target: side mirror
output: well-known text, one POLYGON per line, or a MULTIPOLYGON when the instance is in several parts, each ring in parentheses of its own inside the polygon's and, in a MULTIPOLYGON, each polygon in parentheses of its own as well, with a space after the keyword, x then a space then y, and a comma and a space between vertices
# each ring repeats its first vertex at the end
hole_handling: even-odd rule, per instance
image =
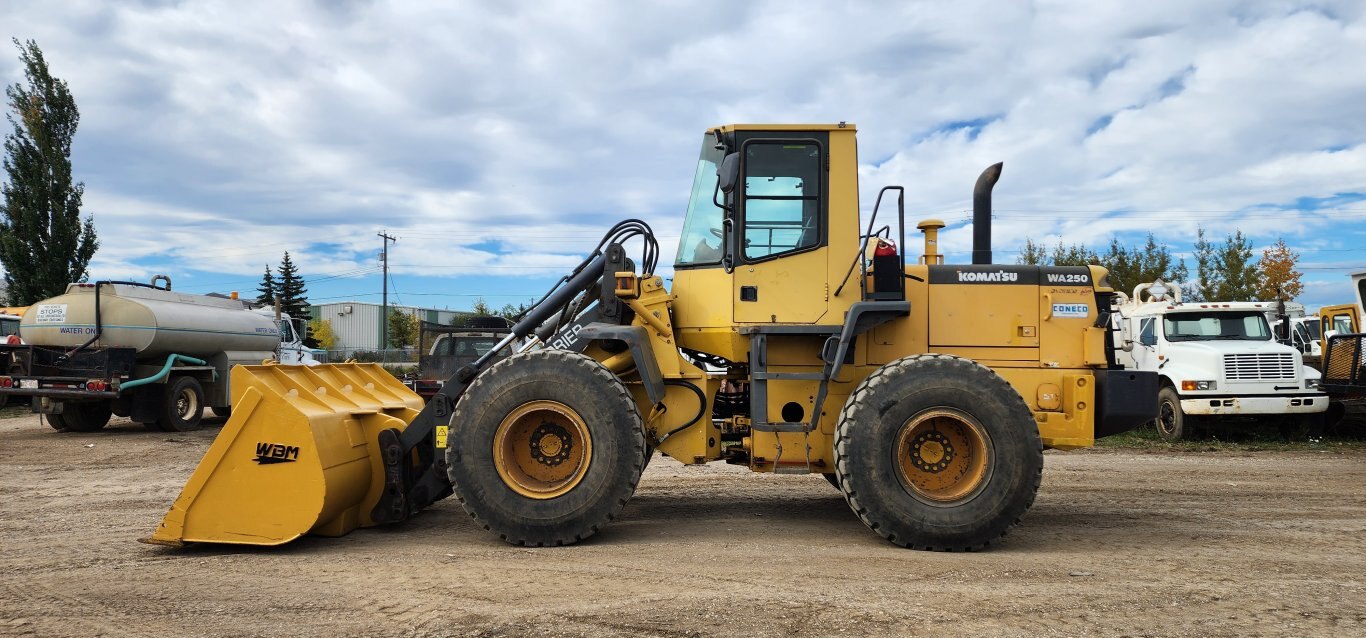
POLYGON ((717 168, 718 182, 718 187, 721 192, 725 194, 729 194, 733 192, 738 181, 739 173, 739 153, 729 153, 723 159, 721 165, 717 168))

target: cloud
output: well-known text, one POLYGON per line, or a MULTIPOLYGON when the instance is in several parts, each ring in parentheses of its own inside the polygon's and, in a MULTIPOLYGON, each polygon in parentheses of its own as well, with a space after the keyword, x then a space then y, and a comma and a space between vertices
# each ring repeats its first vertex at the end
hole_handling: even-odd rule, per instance
MULTIPOLYGON (((703 129, 731 121, 852 121, 860 127, 862 205, 868 208, 881 185, 906 184, 908 216, 940 216, 951 222, 941 242, 951 259, 966 258, 968 201, 975 175, 994 161, 1006 162, 996 199, 998 260, 1029 238, 1098 244, 1151 231, 1181 251, 1201 225, 1217 236, 1240 229, 1267 245, 1277 237, 1332 254, 1335 263, 1366 267, 1366 253, 1344 239, 1363 229, 1365 205, 1339 194, 1365 193, 1366 79, 1353 72, 1366 49, 1363 6, 1354 2, 1102 2, 1082 4, 714 2, 611 3, 603 1, 542 3, 194 2, 7 4, 0 13, 11 34, 40 42, 56 74, 68 80, 84 114, 73 158, 102 241, 95 272, 135 276, 168 270, 202 282, 251 280, 287 249, 306 274, 335 278, 373 276, 380 229, 400 236, 396 275, 446 277, 461 292, 519 279, 537 289, 583 257, 612 222, 628 216, 646 219, 663 238, 664 262, 672 256, 703 129), (1331 203, 1303 210, 1304 197, 1331 203)), ((1340 272, 1317 271, 1329 284, 1309 288, 1324 299, 1347 290, 1340 272)), ((17 60, 0 55, 0 76, 17 80, 17 60)))

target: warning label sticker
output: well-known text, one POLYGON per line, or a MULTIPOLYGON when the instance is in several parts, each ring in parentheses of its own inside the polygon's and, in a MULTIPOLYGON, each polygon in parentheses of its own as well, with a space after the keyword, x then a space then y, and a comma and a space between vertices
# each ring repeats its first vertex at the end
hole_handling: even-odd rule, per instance
POLYGON ((67 304, 41 304, 37 306, 35 323, 42 324, 65 323, 67 315, 67 304))

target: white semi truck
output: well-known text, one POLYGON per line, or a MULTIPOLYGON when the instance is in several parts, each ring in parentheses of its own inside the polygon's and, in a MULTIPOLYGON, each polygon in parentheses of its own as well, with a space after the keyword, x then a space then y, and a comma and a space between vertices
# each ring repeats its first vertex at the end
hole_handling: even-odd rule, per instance
POLYGON ((269 359, 284 364, 313 364, 312 356, 302 342, 303 329, 293 319, 269 309, 253 309, 238 299, 172 292, 169 278, 159 274, 150 284, 110 281, 70 284, 64 294, 35 303, 24 313, 18 329, 24 344, 0 346, 0 396, 29 396, 32 410, 43 414, 53 429, 86 432, 102 429, 114 413, 165 431, 183 431, 198 428, 205 406, 224 416, 230 411, 229 369, 235 364, 259 364, 269 359))
POLYGON ((1160 379, 1157 431, 1161 437, 1174 441, 1190 435, 1196 419, 1236 416, 1275 418, 1283 425, 1315 427, 1328 407, 1328 397, 1319 390, 1319 372, 1303 365, 1301 352, 1276 340, 1265 315, 1276 303, 1242 302, 1182 303, 1178 289, 1160 281, 1136 286, 1132 298, 1119 294, 1117 307, 1121 345, 1117 355, 1121 363, 1138 370, 1158 372, 1160 379))

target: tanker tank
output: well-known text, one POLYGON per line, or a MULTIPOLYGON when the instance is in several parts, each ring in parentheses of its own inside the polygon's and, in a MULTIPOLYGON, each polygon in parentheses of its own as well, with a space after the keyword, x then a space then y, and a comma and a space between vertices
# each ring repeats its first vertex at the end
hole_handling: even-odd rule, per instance
MULTIPOLYGON (((263 353, 268 358, 280 342, 280 331, 272 318, 246 308, 241 300, 173 292, 167 289, 119 283, 106 283, 98 286, 100 338, 92 346, 135 348, 139 360, 176 354, 202 358, 226 351, 263 353)), ((20 337, 27 343, 40 346, 75 348, 89 341, 97 332, 96 309, 96 286, 92 284, 70 284, 64 294, 38 302, 25 313, 20 325, 20 337)))

